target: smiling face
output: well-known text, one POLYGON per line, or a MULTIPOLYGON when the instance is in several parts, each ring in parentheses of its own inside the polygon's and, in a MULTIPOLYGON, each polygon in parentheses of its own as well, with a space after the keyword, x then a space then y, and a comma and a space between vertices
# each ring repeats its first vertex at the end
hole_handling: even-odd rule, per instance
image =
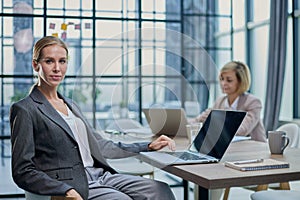
POLYGON ((240 84, 236 75, 235 71, 233 70, 229 70, 221 73, 220 78, 220 85, 223 93, 224 93, 230 96, 233 95, 238 95, 238 91, 240 84))
POLYGON ((41 52, 41 58, 38 62, 34 61, 33 66, 35 71, 38 72, 39 82, 41 86, 49 87, 52 88, 56 88, 63 80, 67 70, 67 54, 66 49, 58 45, 54 44, 55 45, 50 45, 43 48, 41 52))

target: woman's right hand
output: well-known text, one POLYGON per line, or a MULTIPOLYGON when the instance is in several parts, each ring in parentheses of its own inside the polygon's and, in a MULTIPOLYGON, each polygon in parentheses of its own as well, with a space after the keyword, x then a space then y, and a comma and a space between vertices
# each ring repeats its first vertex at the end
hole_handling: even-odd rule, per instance
POLYGON ((71 189, 66 192, 66 197, 73 197, 74 198, 75 196, 76 200, 83 200, 83 199, 79 193, 74 189, 71 189))

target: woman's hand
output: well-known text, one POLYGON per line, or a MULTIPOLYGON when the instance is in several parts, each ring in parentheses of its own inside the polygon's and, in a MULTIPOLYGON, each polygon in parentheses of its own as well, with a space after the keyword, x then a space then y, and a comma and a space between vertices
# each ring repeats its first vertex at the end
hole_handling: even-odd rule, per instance
POLYGON ((168 146, 170 150, 175 151, 175 141, 168 137, 164 135, 162 135, 150 143, 148 147, 149 147, 149 150, 159 150, 166 146, 168 146))
POLYGON ((75 196, 76 200, 83 200, 83 199, 78 192, 74 189, 71 189, 66 192, 66 197, 73 197, 74 198, 75 196))

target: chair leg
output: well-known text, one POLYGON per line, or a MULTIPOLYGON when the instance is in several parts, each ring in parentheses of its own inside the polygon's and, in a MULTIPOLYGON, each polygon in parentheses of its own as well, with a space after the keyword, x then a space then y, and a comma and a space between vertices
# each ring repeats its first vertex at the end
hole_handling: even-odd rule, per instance
POLYGON ((231 188, 226 188, 224 193, 223 200, 227 200, 229 195, 230 189, 231 188))
POLYGON ((289 182, 284 182, 280 183, 280 190, 290 190, 290 187, 289 182))
POLYGON ((267 190, 268 188, 268 184, 263 184, 265 185, 258 185, 256 191, 267 190))

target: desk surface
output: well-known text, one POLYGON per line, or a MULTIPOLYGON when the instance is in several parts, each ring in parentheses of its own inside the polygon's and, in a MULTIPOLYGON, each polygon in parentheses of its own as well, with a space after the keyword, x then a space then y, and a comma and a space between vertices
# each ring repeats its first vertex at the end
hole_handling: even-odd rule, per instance
POLYGON ((271 155, 267 143, 258 142, 249 140, 250 141, 243 141, 230 144, 230 145, 223 158, 220 163, 208 164, 179 165, 169 166, 164 166, 161 164, 153 161, 146 157, 142 156, 142 160, 149 163, 154 166, 162 169, 186 180, 194 183, 206 189, 213 189, 231 187, 263 184, 283 182, 295 180, 300 180, 300 149, 286 149, 283 155, 271 155), (290 168, 253 171, 244 172, 229 168, 224 166, 224 161, 245 160, 252 159, 256 159, 259 158, 270 158, 290 162, 290 168))

